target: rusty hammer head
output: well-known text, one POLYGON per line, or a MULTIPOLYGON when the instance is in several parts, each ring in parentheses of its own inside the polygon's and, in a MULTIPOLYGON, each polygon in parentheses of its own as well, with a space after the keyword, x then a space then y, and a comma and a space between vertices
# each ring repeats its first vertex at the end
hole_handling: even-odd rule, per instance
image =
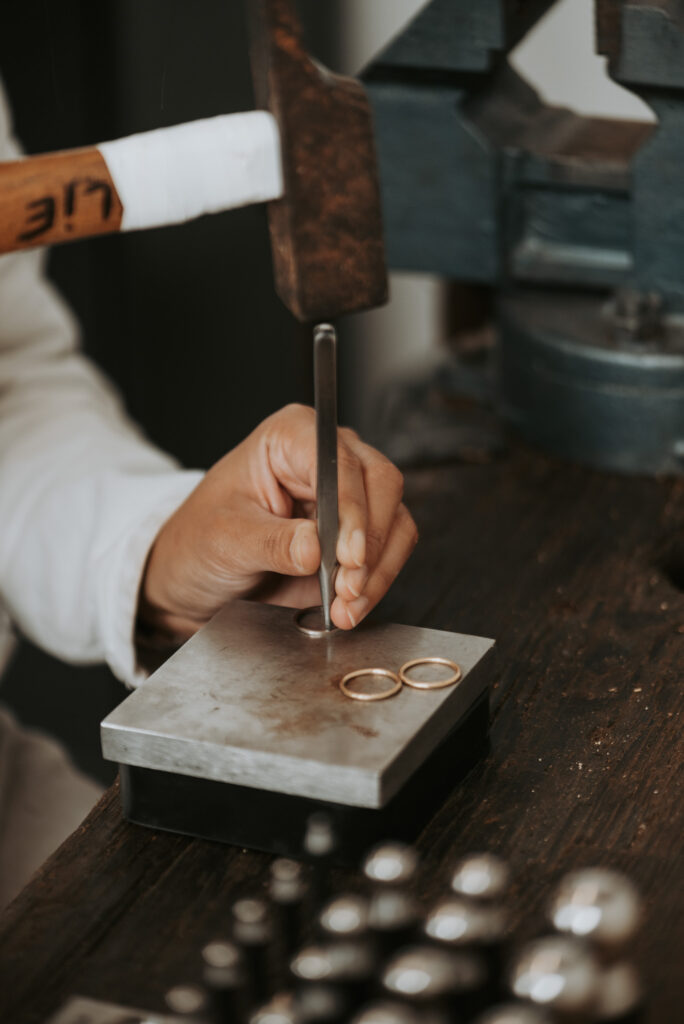
POLYGON ((282 300, 298 319, 312 322, 383 304, 387 297, 387 280, 384 253, 378 177, 370 106, 363 87, 356 80, 333 74, 313 61, 304 50, 301 26, 292 0, 249 0, 252 43, 252 66, 257 104, 273 113, 280 130, 284 186, 284 198, 269 203, 269 218, 276 288, 282 300))

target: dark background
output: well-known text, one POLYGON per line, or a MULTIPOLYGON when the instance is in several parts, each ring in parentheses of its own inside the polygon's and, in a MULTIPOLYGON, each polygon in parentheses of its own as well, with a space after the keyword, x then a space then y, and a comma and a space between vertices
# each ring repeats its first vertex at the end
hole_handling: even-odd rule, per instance
MULTIPOLYGON (((311 401, 310 343, 274 294, 264 207, 251 207, 177 227, 94 240, 56 248, 50 255, 50 273, 81 319, 85 349, 121 388, 131 412, 156 442, 189 467, 207 467, 275 409, 290 401, 311 401)), ((0 68, 14 113, 16 133, 29 154, 88 145, 135 132, 253 107, 242 2, 235 0, 59 0, 4 0, 0 8, 0 68)), ((126 693, 105 667, 79 668, 62 665, 23 641, 0 689, 0 699, 13 708, 20 719, 62 738, 81 768, 106 783, 115 772, 99 755, 99 721, 126 693)), ((305 0, 300 7, 313 53, 335 66, 336 4, 305 0)))

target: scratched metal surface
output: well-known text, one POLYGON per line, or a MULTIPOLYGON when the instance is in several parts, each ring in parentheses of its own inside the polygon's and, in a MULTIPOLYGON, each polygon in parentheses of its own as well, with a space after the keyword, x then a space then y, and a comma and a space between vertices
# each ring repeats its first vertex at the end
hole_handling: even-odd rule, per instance
POLYGON ((321 639, 308 638, 295 627, 293 610, 241 601, 228 605, 101 724, 104 757, 123 763, 359 806, 382 807, 486 688, 486 677, 469 673, 494 643, 489 639, 396 624, 369 625, 321 639), (454 660, 462 667, 463 679, 452 687, 432 691, 404 690, 393 698, 368 704, 348 699, 338 690, 341 675, 362 667, 385 667, 397 671, 406 660, 424 656, 442 656, 454 660))

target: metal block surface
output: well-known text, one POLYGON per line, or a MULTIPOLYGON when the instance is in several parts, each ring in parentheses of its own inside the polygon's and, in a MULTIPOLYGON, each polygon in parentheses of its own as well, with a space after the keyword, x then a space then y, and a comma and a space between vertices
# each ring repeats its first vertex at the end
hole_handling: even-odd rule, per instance
POLYGON ((365 624, 351 632, 340 631, 318 640, 304 635, 296 628, 293 610, 236 600, 221 611, 102 723, 103 756, 120 763, 360 807, 382 808, 486 690, 486 681, 472 670, 494 643, 489 639, 396 624, 365 624), (452 687, 428 691, 405 688, 393 698, 368 704, 348 699, 338 689, 342 674, 364 667, 386 667, 396 672, 407 660, 427 656, 443 656, 459 663, 464 677, 452 687))

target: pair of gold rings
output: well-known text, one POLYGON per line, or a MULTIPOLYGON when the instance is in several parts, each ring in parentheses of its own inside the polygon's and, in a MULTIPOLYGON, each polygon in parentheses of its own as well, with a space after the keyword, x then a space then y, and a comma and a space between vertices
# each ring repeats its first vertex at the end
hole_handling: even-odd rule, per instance
POLYGON ((449 659, 438 657, 423 657, 408 661, 401 667, 398 674, 388 669, 382 668, 362 668, 346 674, 341 680, 339 685, 342 692, 348 697, 354 700, 369 702, 387 699, 393 696, 401 690, 403 684, 416 689, 425 690, 441 689, 453 685, 461 679, 462 673, 460 666, 449 659), (387 689, 374 693, 363 693, 352 689, 348 686, 354 679, 367 676, 382 677, 389 679, 391 684, 387 689), (419 666, 428 664, 441 665, 451 669, 451 674, 443 679, 431 681, 416 680, 409 675, 410 671, 419 666))

